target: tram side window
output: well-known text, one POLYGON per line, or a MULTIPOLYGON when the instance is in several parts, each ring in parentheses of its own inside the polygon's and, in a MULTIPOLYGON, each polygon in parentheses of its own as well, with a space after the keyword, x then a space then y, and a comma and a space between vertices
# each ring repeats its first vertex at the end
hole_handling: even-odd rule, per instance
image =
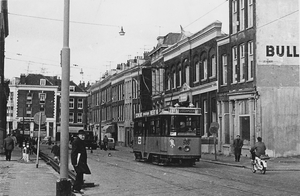
POLYGON ((159 136, 160 134, 160 126, 159 119, 152 119, 150 122, 149 135, 155 136, 159 136))
POLYGON ((192 128, 196 130, 196 135, 201 135, 200 130, 200 117, 196 116, 193 116, 191 122, 191 124, 192 128))
POLYGON ((164 117, 162 118, 161 131, 161 136, 167 136, 169 135, 170 123, 170 118, 166 117, 164 117))
POLYGON ((134 128, 134 135, 137 136, 141 136, 143 131, 143 122, 141 121, 137 121, 136 123, 135 121, 134 128))
POLYGON ((150 122, 149 133, 149 135, 153 135, 151 136, 155 135, 155 127, 156 129, 155 125, 155 121, 153 118, 150 122))
POLYGON ((175 126, 178 127, 177 131, 177 135, 179 136, 184 135, 195 136, 196 134, 196 126, 192 126, 195 125, 192 123, 193 121, 191 116, 177 116, 175 123, 175 126))
POLYGON ((156 121, 156 135, 159 136, 160 134, 160 121, 158 118, 156 121))
POLYGON ((178 126, 178 122, 175 121, 175 116, 171 116, 170 122, 171 120, 170 125, 170 136, 176 136, 176 128, 180 127, 178 126))

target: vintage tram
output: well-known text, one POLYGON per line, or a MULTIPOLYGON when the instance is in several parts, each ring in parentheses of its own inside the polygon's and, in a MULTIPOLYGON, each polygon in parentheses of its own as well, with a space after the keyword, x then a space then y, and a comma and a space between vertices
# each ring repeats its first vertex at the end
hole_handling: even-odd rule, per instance
POLYGON ((133 152, 137 161, 148 161, 160 165, 176 164, 193 165, 201 159, 201 145, 200 124, 201 108, 179 107, 168 107, 160 111, 156 110, 153 110, 136 114, 136 118, 134 120, 134 131, 133 152))

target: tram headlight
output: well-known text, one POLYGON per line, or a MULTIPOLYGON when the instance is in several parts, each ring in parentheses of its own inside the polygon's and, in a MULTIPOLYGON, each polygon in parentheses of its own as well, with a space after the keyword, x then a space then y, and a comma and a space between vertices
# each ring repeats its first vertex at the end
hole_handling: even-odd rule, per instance
POLYGON ((185 152, 189 152, 191 150, 190 147, 191 146, 185 146, 184 149, 185 152))

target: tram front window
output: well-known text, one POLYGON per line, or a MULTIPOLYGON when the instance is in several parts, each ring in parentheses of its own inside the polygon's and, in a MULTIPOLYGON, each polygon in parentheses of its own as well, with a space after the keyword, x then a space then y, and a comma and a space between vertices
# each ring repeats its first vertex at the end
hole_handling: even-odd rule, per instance
POLYGON ((196 136, 197 134, 197 129, 199 129, 199 117, 195 116, 176 116, 175 118, 174 124, 175 130, 169 134, 172 136, 176 136, 174 135, 181 136, 196 136))

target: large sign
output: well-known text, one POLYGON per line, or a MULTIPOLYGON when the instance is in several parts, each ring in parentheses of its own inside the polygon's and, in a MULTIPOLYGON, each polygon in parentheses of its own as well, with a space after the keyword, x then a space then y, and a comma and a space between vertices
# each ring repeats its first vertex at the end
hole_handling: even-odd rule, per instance
POLYGON ((299 3, 298 0, 290 0, 282 6, 282 0, 264 0, 262 1, 258 1, 256 2, 257 32, 256 36, 257 38, 257 54, 258 64, 264 64, 287 65, 299 65, 299 14, 298 8, 299 3))
POLYGON ((299 0, 290 0, 284 4, 282 0, 262 0, 260 1, 256 1, 256 38, 256 45, 252 46, 256 49, 256 62, 257 86, 262 87, 290 87, 299 86, 299 56, 300 52, 299 43, 299 0))

